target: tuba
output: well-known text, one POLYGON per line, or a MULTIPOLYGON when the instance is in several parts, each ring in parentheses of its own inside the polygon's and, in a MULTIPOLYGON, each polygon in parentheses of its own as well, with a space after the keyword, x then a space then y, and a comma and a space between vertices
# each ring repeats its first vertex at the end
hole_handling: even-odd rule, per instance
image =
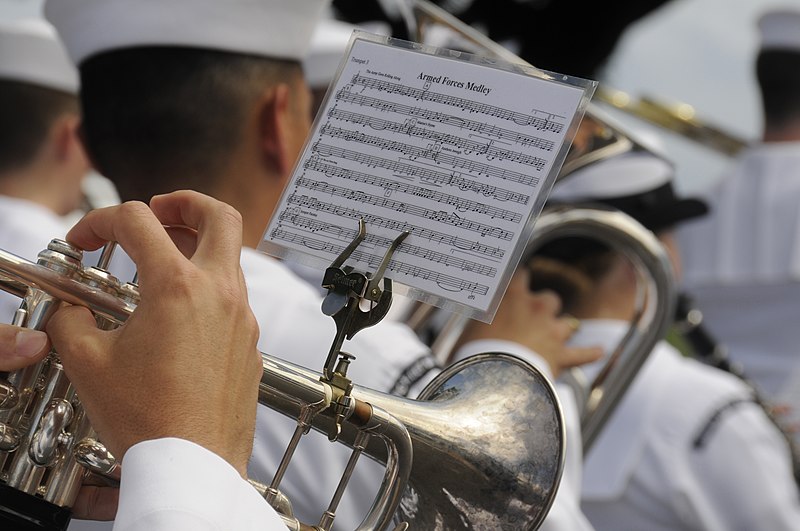
MULTIPOLYGON (((564 457, 564 423, 558 401, 549 381, 528 364, 510 356, 486 354, 471 358, 441 373, 425 390, 423 401, 411 401, 355 386, 346 400, 334 402, 336 391, 320 374, 264 354, 259 402, 297 420, 297 429, 270 486, 250 481, 279 512, 290 529, 330 530, 340 496, 361 453, 387 464, 384 478, 371 509, 357 529, 450 529, 458 527, 536 529, 547 514, 560 481, 564 457), (309 527, 292 516, 291 503, 277 490, 298 440, 311 427, 329 433, 340 430, 338 440, 354 448, 340 485, 317 526, 309 527)), ((54 351, 42 363, 0 377, 0 523, 4 529, 62 531, 69 523, 71 507, 87 472, 112 480, 119 474, 113 457, 98 440, 54 351)), ((101 327, 109 328, 123 324, 139 302, 137 285, 120 282, 106 271, 114 245, 105 247, 97 267, 83 267, 80 249, 54 239, 35 264, 0 249, 0 288, 24 298, 13 324, 41 329, 62 302, 89 307, 101 327)), ((346 363, 339 365, 336 376, 346 376, 346 363)))

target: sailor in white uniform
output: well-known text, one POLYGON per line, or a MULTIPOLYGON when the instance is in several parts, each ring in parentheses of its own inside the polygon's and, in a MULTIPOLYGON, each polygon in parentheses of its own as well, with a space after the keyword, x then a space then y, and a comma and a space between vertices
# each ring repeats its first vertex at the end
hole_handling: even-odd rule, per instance
MULTIPOLYGON (((333 320, 321 314, 319 294, 281 263, 255 251, 309 128, 309 96, 297 67, 325 1, 299 2, 295 0, 240 0, 223 4, 210 0, 53 0, 46 3, 46 14, 59 31, 74 61, 80 65, 87 145, 102 172, 116 183, 123 200, 144 199, 178 188, 195 188, 232 204, 244 217, 244 231, 241 261, 248 287, 249 299, 260 325, 262 350, 312 369, 320 369, 336 332, 333 320), (285 72, 284 78, 264 83, 259 76, 276 72, 285 72), (149 142, 123 142, 122 138, 148 138, 149 142), (171 110, 170 121, 162 118, 166 108, 171 110), (262 60, 275 63, 263 71, 262 60), (174 95, 191 94, 192 100, 174 95), (155 99, 161 106, 150 106, 155 99)), ((429 352, 405 326, 387 322, 359 333, 344 349, 357 356, 348 373, 355 383, 385 391, 403 392, 412 389, 416 380, 435 368, 429 352)), ((348 452, 312 433, 301 445, 281 489, 296 502, 295 513, 305 521, 316 520, 329 501, 348 452)), ((261 407, 250 474, 255 479, 269 482, 295 424, 261 407)), ((337 514, 342 528, 355 527, 374 496, 363 493, 383 474, 362 458, 346 496, 337 514)), ((535 344, 520 346, 535 351, 535 344)))
MULTIPOLYGON (((88 163, 75 133, 79 118, 77 95, 78 83, 77 73, 51 26, 42 19, 0 21, 0 153, 0 248, 35 262, 38 253, 45 248, 52 238, 63 237, 68 227, 62 216, 77 208, 81 200, 81 182, 88 169, 88 163)), ((10 323, 21 300, 0 291, 0 322, 10 323)))
MULTIPOLYGON (((736 377, 683 356, 664 340, 652 351, 586 457, 583 474, 582 508, 597 530, 787 530, 800 528, 800 497, 792 473, 792 462, 786 440, 753 399, 752 390, 736 377)), ((666 247, 678 272, 681 264, 670 231, 676 223, 704 214, 705 206, 697 200, 676 198, 671 186, 673 167, 665 160, 648 153, 632 153, 598 162, 570 176, 550 199, 567 203, 595 202, 621 209, 657 234, 666 247)), ((542 254, 585 278, 588 286, 568 310, 581 319, 581 326, 569 344, 585 345, 601 343, 609 356, 627 332, 636 296, 636 280, 630 263, 620 255, 584 240, 567 240, 544 247, 542 254)), ((590 381, 604 367, 605 359, 584 368, 590 381)))
POLYGON ((685 261, 685 285, 703 315, 706 326, 728 349, 732 360, 739 363, 749 379, 773 402, 790 408, 786 422, 797 425, 800 420, 800 334, 796 322, 800 304, 800 151, 800 12, 783 10, 767 13, 760 19, 761 41, 757 70, 764 106, 765 123, 762 141, 747 147, 708 195, 711 212, 708 218, 686 225, 679 235, 685 261))

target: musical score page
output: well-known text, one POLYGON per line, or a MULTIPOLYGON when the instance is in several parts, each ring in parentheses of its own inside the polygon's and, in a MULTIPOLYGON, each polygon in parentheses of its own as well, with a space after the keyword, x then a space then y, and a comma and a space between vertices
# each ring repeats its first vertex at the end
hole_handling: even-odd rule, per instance
POLYGON ((384 276, 410 287, 410 296, 487 321, 491 320, 556 175, 594 84, 581 80, 584 86, 545 79, 518 70, 501 69, 460 59, 390 45, 356 31, 338 77, 331 87, 301 156, 259 248, 271 254, 326 268, 356 236, 359 218, 366 222, 367 237, 346 262, 360 272, 375 272, 392 240, 405 230, 411 233, 395 252, 384 276))

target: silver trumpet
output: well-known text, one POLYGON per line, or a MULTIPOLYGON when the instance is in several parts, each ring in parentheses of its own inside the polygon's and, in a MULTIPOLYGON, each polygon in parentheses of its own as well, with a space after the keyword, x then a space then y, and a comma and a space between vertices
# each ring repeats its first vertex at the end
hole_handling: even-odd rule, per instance
MULTIPOLYGON (((346 400, 333 403, 337 392, 319 374, 265 354, 259 402, 297 420, 296 432, 270 486, 250 481, 281 514, 290 529, 331 529, 337 505, 360 453, 387 464, 384 479, 371 509, 357 529, 456 529, 537 529, 551 506, 561 477, 564 455, 564 422, 558 401, 549 381, 529 365, 511 356, 486 354, 470 358, 442 372, 423 392, 423 401, 404 400, 355 385, 346 400), (317 526, 307 526, 291 516, 291 503, 277 490, 298 440, 311 427, 329 433, 341 427, 338 440, 354 448, 338 490, 317 526)), ((69 524, 70 510, 84 479, 90 473, 112 479, 118 477, 115 460, 96 437, 55 351, 44 362, 0 377, 0 525, 0 529, 61 531, 69 524)), ((85 306, 94 312, 99 326, 109 328, 123 324, 139 302, 136 284, 121 283, 106 271, 114 245, 107 246, 97 267, 83 267, 80 249, 54 239, 35 264, 0 249, 0 288, 24 298, 13 324, 41 329, 62 302, 85 306)))

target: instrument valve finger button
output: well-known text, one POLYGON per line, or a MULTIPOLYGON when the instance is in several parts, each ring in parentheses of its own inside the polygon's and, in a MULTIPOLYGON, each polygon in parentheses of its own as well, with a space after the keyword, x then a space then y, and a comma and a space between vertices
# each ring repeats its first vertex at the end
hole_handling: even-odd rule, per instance
POLYGON ((108 293, 116 295, 119 291, 120 287, 120 281, 114 276, 107 271, 93 266, 83 270, 83 280, 86 285, 100 289, 108 293))
POLYGON ((58 239, 54 239, 47 245, 47 250, 55 252, 64 255, 80 262, 83 257, 83 251, 79 248, 63 240, 58 239))
POLYGON ((0 409, 5 409, 5 410, 14 408, 19 403, 19 394, 16 388, 8 382, 5 381, 0 383, 0 409))
POLYGON ((57 458, 59 445, 72 442, 72 436, 64 433, 64 428, 73 420, 74 412, 72 405, 64 399, 51 402, 41 417, 38 429, 33 436, 28 451, 29 456, 33 462, 40 466, 51 466, 57 458))
POLYGON ((19 446, 20 440, 18 431, 12 427, 4 423, 0 423, 0 451, 9 452, 13 451, 19 446))
POLYGON ((140 301, 140 296, 139 292, 138 287, 135 283, 129 282, 120 285, 118 292, 119 296, 125 301, 129 303, 134 305, 138 305, 140 301))
POLYGON ((76 444, 73 450, 73 454, 77 462, 86 469, 104 476, 110 476, 117 468, 117 462, 115 458, 101 442, 91 438, 87 438, 76 444))

